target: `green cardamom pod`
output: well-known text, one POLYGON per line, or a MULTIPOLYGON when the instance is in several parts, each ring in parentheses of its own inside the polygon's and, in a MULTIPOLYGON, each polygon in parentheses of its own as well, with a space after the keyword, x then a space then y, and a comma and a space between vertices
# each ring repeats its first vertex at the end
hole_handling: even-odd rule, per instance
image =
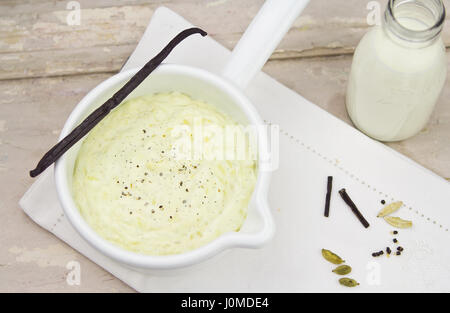
POLYGON ((404 220, 398 217, 385 216, 384 219, 385 221, 394 227, 399 228, 408 228, 412 227, 412 221, 404 220))
POLYGON ((353 279, 349 278, 341 278, 339 281, 340 284, 347 287, 355 287, 359 285, 359 283, 353 279))
POLYGON ((395 212, 400 209, 403 204, 403 202, 401 201, 396 201, 398 202, 394 202, 387 205, 378 213, 377 217, 383 217, 391 214, 395 212))
POLYGON ((322 249, 322 254, 325 259, 330 262, 337 265, 341 264, 345 262, 342 258, 330 251, 325 249, 322 249))
POLYGON ((352 269, 350 266, 346 265, 343 265, 339 266, 332 271, 333 272, 339 275, 346 275, 350 273, 352 269))

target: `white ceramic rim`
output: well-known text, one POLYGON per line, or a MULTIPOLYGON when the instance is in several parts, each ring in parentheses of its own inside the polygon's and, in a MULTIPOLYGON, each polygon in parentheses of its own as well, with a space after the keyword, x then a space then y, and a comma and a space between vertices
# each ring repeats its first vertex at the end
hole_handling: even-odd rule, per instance
MULTIPOLYGON (((55 162, 55 180, 58 197, 66 216, 72 225, 82 237, 99 251, 115 260, 130 266, 145 269, 171 269, 180 268, 196 264, 213 256, 226 249, 239 247, 244 248, 258 248, 262 246, 272 238, 275 230, 274 222, 267 199, 269 183, 271 173, 267 171, 261 171, 261 158, 258 165, 259 171, 253 195, 253 200, 255 204, 255 208, 263 223, 261 230, 256 233, 244 233, 238 232, 226 233, 206 245, 191 251, 180 254, 163 256, 154 256, 139 254, 125 250, 105 240, 93 230, 83 218, 75 204, 66 177, 66 156, 64 155, 55 162)), ((189 66, 172 64, 162 64, 153 73, 181 73, 210 82, 228 94, 235 102, 253 125, 262 125, 263 122, 257 111, 245 95, 235 86, 221 77, 207 71, 189 66)), ((64 126, 60 135, 59 140, 65 137, 76 126, 82 115, 95 99, 108 89, 129 79, 139 70, 132 69, 117 74, 104 81, 89 92, 78 104, 71 113, 64 126)), ((267 143, 267 138, 260 134, 258 139, 267 143)))

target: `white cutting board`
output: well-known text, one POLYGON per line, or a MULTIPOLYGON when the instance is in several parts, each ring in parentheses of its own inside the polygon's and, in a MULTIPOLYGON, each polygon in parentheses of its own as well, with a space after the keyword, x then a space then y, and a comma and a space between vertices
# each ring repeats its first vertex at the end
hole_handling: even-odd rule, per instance
MULTIPOLYGON (((273 174, 269 197, 277 227, 276 234, 272 242, 262 249, 256 250, 236 249, 223 254, 187 272, 162 275, 142 275, 111 262, 71 235, 67 221, 55 222, 56 227, 48 227, 48 223, 33 214, 32 204, 21 202, 24 209, 33 219, 138 291, 169 292, 257 292, 368 291, 372 292, 409 291, 421 292, 442 291, 450 292, 450 184, 440 177, 385 146, 369 138, 261 72, 245 91, 266 122, 280 125, 280 167, 273 174), (397 238, 406 251, 400 256, 373 258, 370 253, 389 247, 395 249, 390 232, 393 228, 376 217, 382 199, 388 201, 401 200, 406 204, 397 214, 414 222, 413 229, 401 230, 397 238), (350 289, 338 285, 338 276, 330 271, 335 267, 322 259, 321 248, 330 249, 342 256, 354 269, 350 276, 362 283, 358 288, 350 289), (336 192, 344 187, 372 226, 365 230, 336 192), (323 217, 327 178, 330 174, 334 179, 330 218, 323 217)), ((159 8, 155 13, 142 39, 123 69, 142 66, 181 30, 193 26, 168 8, 159 8)), ((212 39, 193 36, 176 48, 166 62, 193 65, 219 74, 231 53, 212 39)))

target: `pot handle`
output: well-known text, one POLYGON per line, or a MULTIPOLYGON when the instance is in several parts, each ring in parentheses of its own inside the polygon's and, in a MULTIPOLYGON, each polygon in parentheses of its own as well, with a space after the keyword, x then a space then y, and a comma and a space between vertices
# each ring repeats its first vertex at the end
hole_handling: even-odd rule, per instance
POLYGON ((264 4, 245 32, 233 51, 229 61, 221 75, 226 78, 243 90, 257 73, 264 65, 272 53, 289 29, 296 18, 311 0, 266 0, 264 4))

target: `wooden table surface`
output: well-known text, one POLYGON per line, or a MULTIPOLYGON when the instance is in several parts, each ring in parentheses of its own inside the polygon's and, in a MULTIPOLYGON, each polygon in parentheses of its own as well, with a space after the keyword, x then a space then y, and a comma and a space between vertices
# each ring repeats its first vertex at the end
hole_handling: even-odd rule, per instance
MULTIPOLYGON (((228 48, 232 49, 264 0, 102 0, 96 1, 80 0, 81 24, 72 26, 67 24, 67 1, 43 0, 1 0, 0 6, 0 214, 0 291, 29 291, 106 292, 113 291, 128 292, 132 289, 81 255, 30 220, 18 206, 18 201, 33 182, 27 173, 55 142, 68 115, 81 98, 92 88, 118 71, 135 47, 156 8, 162 5, 167 6, 193 23, 207 30, 210 35, 228 48), (67 263, 74 260, 81 264, 81 285, 73 286, 66 283, 67 263)), ((265 72, 339 118, 350 124, 345 108, 345 91, 354 48, 369 27, 366 21, 368 0, 313 0, 294 25, 264 68, 265 72)), ((450 80, 448 80, 432 117, 425 129, 411 139, 388 145, 448 180, 450 176, 450 107, 448 101, 450 97, 450 80)), ((450 47, 450 25, 447 21, 443 36, 446 45, 450 47)), ((387 0, 379 1, 382 12, 387 0)))

